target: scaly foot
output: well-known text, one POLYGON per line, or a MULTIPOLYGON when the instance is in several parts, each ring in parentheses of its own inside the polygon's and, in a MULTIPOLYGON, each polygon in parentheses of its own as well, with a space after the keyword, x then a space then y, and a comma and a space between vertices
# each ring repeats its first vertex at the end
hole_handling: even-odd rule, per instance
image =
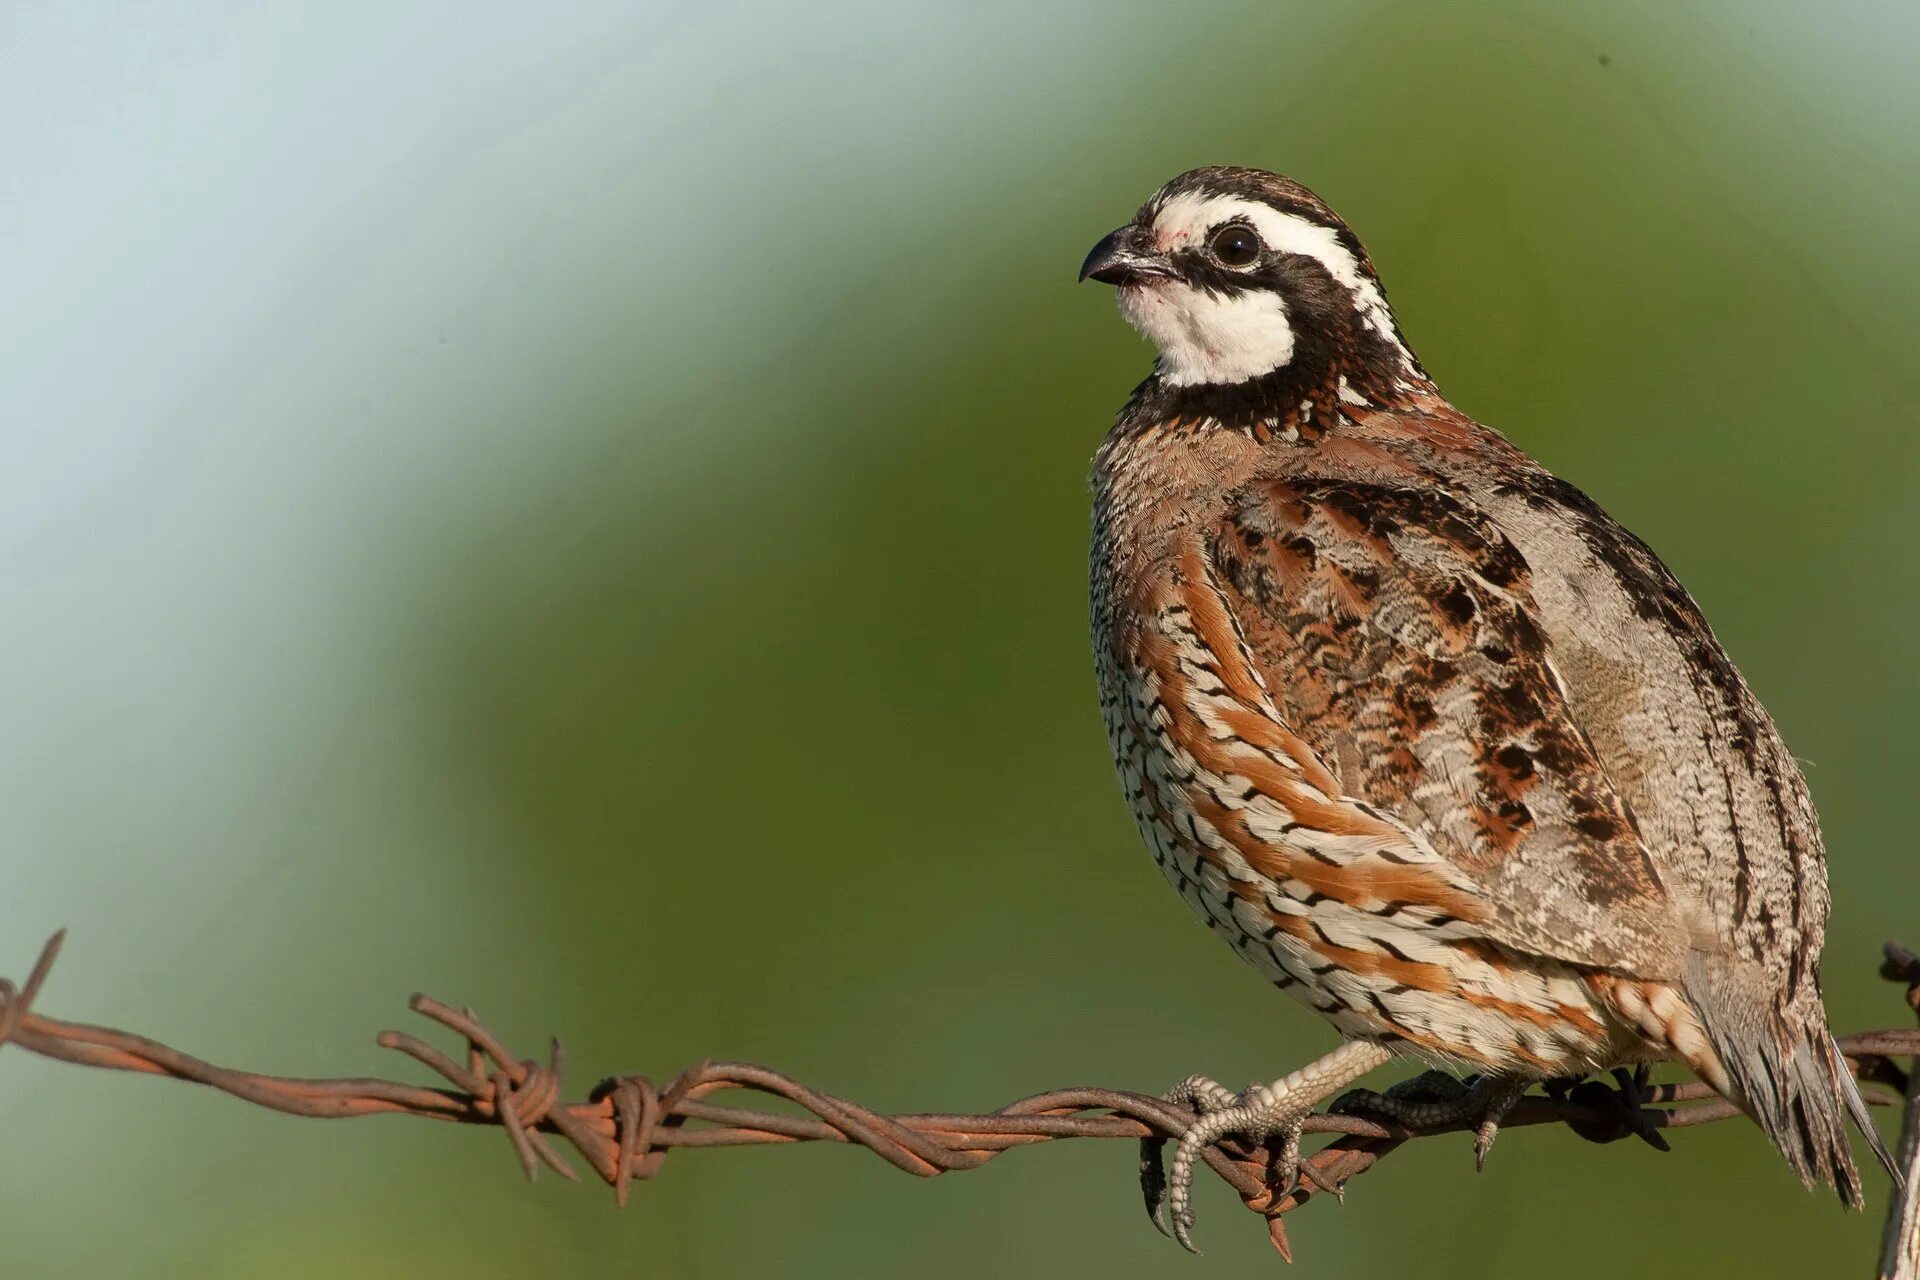
POLYGON ((1354 1090, 1336 1101, 1329 1110, 1343 1114, 1367 1113, 1391 1119, 1412 1130, 1430 1131, 1472 1120, 1476 1122, 1474 1147, 1476 1168, 1481 1170, 1498 1133, 1500 1123, 1529 1087, 1529 1080, 1502 1076, 1478 1076, 1465 1085, 1442 1072, 1429 1071, 1380 1093, 1369 1090, 1354 1090))
POLYGON ((1164 1097, 1167 1102, 1192 1106, 1200 1114, 1180 1137, 1169 1174, 1161 1173, 1159 1139, 1142 1141, 1141 1182, 1148 1210, 1157 1227, 1170 1234, 1190 1252, 1199 1252, 1190 1239, 1194 1218, 1190 1195, 1194 1166, 1208 1148, 1229 1134, 1240 1134, 1258 1143, 1278 1134, 1283 1142, 1273 1171, 1279 1184, 1291 1187, 1299 1168, 1299 1140, 1303 1125, 1319 1101, 1392 1056, 1388 1050, 1373 1042, 1353 1041, 1282 1079, 1236 1094, 1207 1077, 1190 1076, 1164 1097))

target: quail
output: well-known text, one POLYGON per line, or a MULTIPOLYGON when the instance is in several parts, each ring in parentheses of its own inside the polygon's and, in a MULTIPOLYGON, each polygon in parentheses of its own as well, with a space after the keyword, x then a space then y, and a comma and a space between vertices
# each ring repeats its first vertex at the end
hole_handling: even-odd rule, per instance
POLYGON ((1472 1073, 1482 1156, 1501 1113, 1531 1082, 1675 1059, 1752 1116, 1803 1182, 1824 1181, 1852 1206, 1863 1198, 1845 1118, 1888 1160, 1827 1024, 1818 967, 1829 905, 1821 831, 1799 767, 1690 596, 1653 552, 1584 494, 1445 400, 1406 343, 1365 249, 1344 222, 1304 185, 1262 170, 1211 166, 1176 176, 1088 254, 1079 275, 1115 286, 1121 313, 1159 349, 1095 456, 1090 611, 1101 707, 1125 798, 1159 869, 1203 922, 1273 983, 1327 1017, 1344 1043, 1284 1078, 1237 1093, 1196 1075, 1167 1095, 1199 1111, 1149 1198, 1191 1249, 1193 1162, 1223 1135, 1279 1140, 1290 1180, 1303 1121, 1317 1104, 1397 1054, 1472 1073))

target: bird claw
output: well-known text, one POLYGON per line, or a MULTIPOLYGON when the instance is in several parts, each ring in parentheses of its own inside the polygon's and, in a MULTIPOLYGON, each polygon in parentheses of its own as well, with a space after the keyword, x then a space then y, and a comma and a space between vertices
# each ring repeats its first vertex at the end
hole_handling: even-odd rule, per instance
POLYGON ((1291 1187, 1300 1175, 1299 1137, 1310 1108, 1303 1108, 1288 1095, 1257 1084, 1239 1095, 1204 1077, 1189 1077, 1163 1098, 1169 1103, 1192 1106, 1198 1114, 1178 1140, 1170 1173, 1163 1164, 1165 1138, 1151 1137, 1141 1140, 1140 1177, 1144 1203, 1156 1228, 1169 1235, 1190 1252, 1199 1253, 1191 1235, 1195 1220, 1191 1192, 1194 1166, 1205 1157, 1206 1150, 1228 1134, 1241 1134, 1258 1142, 1279 1133, 1283 1139, 1273 1166, 1280 1185, 1291 1187))
POLYGON ((1153 1225, 1164 1235, 1172 1237, 1165 1216, 1166 1178, 1164 1164, 1165 1138, 1155 1135, 1141 1138, 1139 1145, 1139 1182, 1146 1210, 1153 1225))
POLYGON ((1487 1157, 1498 1135, 1502 1116, 1496 1116, 1490 1111, 1476 1127, 1473 1150, 1476 1172, 1484 1172, 1487 1157))
POLYGON ((1634 1066, 1630 1073, 1627 1068, 1616 1068, 1612 1073, 1618 1086, 1618 1094, 1632 1133, 1648 1145, 1661 1152, 1671 1152, 1670 1144, 1652 1123, 1656 1111, 1644 1105, 1649 1089, 1652 1067, 1645 1063, 1634 1066))
POLYGON ((1474 1151, 1476 1172, 1483 1172, 1487 1157, 1497 1137, 1502 1123, 1507 1115, 1525 1094, 1528 1087, 1528 1081, 1490 1077, 1477 1082, 1471 1093, 1482 1095, 1479 1100, 1484 1110, 1475 1129, 1474 1151))
POLYGON ((1474 1134, 1475 1169, 1482 1171, 1503 1119, 1527 1089, 1527 1081, 1494 1076, 1476 1077, 1465 1083, 1443 1072, 1429 1071, 1390 1087, 1385 1093, 1355 1089, 1335 1102, 1330 1109, 1343 1114, 1371 1114, 1384 1117, 1413 1130, 1432 1130, 1475 1120, 1474 1134))
POLYGON ((1644 1106, 1652 1067, 1643 1064, 1632 1069, 1618 1068, 1611 1072, 1615 1083, 1611 1086, 1599 1080, 1588 1080, 1573 1087, 1568 1095, 1568 1101, 1604 1114, 1604 1119, 1596 1121, 1567 1121, 1575 1132, 1591 1141, 1604 1143, 1635 1136, 1660 1152, 1671 1151, 1670 1145, 1653 1121, 1664 1112, 1644 1106))
POLYGON ((1302 1160, 1298 1164, 1294 1180, 1302 1184, 1310 1182, 1315 1190, 1332 1196, 1337 1202, 1344 1203, 1346 1193, 1344 1184, 1329 1179, 1314 1166, 1311 1160, 1302 1160))

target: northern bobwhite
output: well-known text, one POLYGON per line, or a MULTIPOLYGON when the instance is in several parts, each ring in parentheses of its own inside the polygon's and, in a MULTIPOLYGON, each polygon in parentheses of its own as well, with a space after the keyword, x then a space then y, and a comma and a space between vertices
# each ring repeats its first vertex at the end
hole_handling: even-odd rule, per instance
POLYGON ((1404 341, 1365 250, 1345 223, 1303 185, 1265 171, 1215 166, 1177 176, 1089 254, 1080 275, 1116 285, 1120 310, 1160 351, 1097 453, 1090 611, 1102 709, 1127 802, 1161 871, 1208 926, 1276 984, 1325 1015, 1345 1039, 1340 1048, 1284 1078, 1237 1095, 1199 1076, 1169 1094, 1203 1111, 1177 1148, 1167 1192, 1176 1236, 1190 1247, 1192 1162, 1223 1134, 1282 1135, 1293 1163, 1301 1122, 1316 1104, 1396 1053, 1478 1073, 1483 1139, 1527 1082, 1677 1058, 1755 1119, 1805 1183, 1823 1179, 1850 1205, 1862 1198, 1844 1124, 1848 1113, 1887 1159, 1826 1021, 1818 980, 1828 898, 1821 833, 1799 767, 1691 598, 1653 552, 1581 492, 1443 398, 1404 341))

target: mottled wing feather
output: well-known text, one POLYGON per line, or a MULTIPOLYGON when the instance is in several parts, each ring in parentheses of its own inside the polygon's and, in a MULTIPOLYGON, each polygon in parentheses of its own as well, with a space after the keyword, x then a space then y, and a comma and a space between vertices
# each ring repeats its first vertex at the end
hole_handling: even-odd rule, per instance
POLYGON ((1206 547, 1214 581, 1284 719, 1337 780, 1340 791, 1394 817, 1473 882, 1488 908, 1488 936, 1519 951, 1649 977, 1677 976, 1689 941, 1625 805, 1571 712, 1535 616, 1527 564, 1487 517, 1437 489, 1401 489, 1331 478, 1262 481, 1239 493, 1206 547))

